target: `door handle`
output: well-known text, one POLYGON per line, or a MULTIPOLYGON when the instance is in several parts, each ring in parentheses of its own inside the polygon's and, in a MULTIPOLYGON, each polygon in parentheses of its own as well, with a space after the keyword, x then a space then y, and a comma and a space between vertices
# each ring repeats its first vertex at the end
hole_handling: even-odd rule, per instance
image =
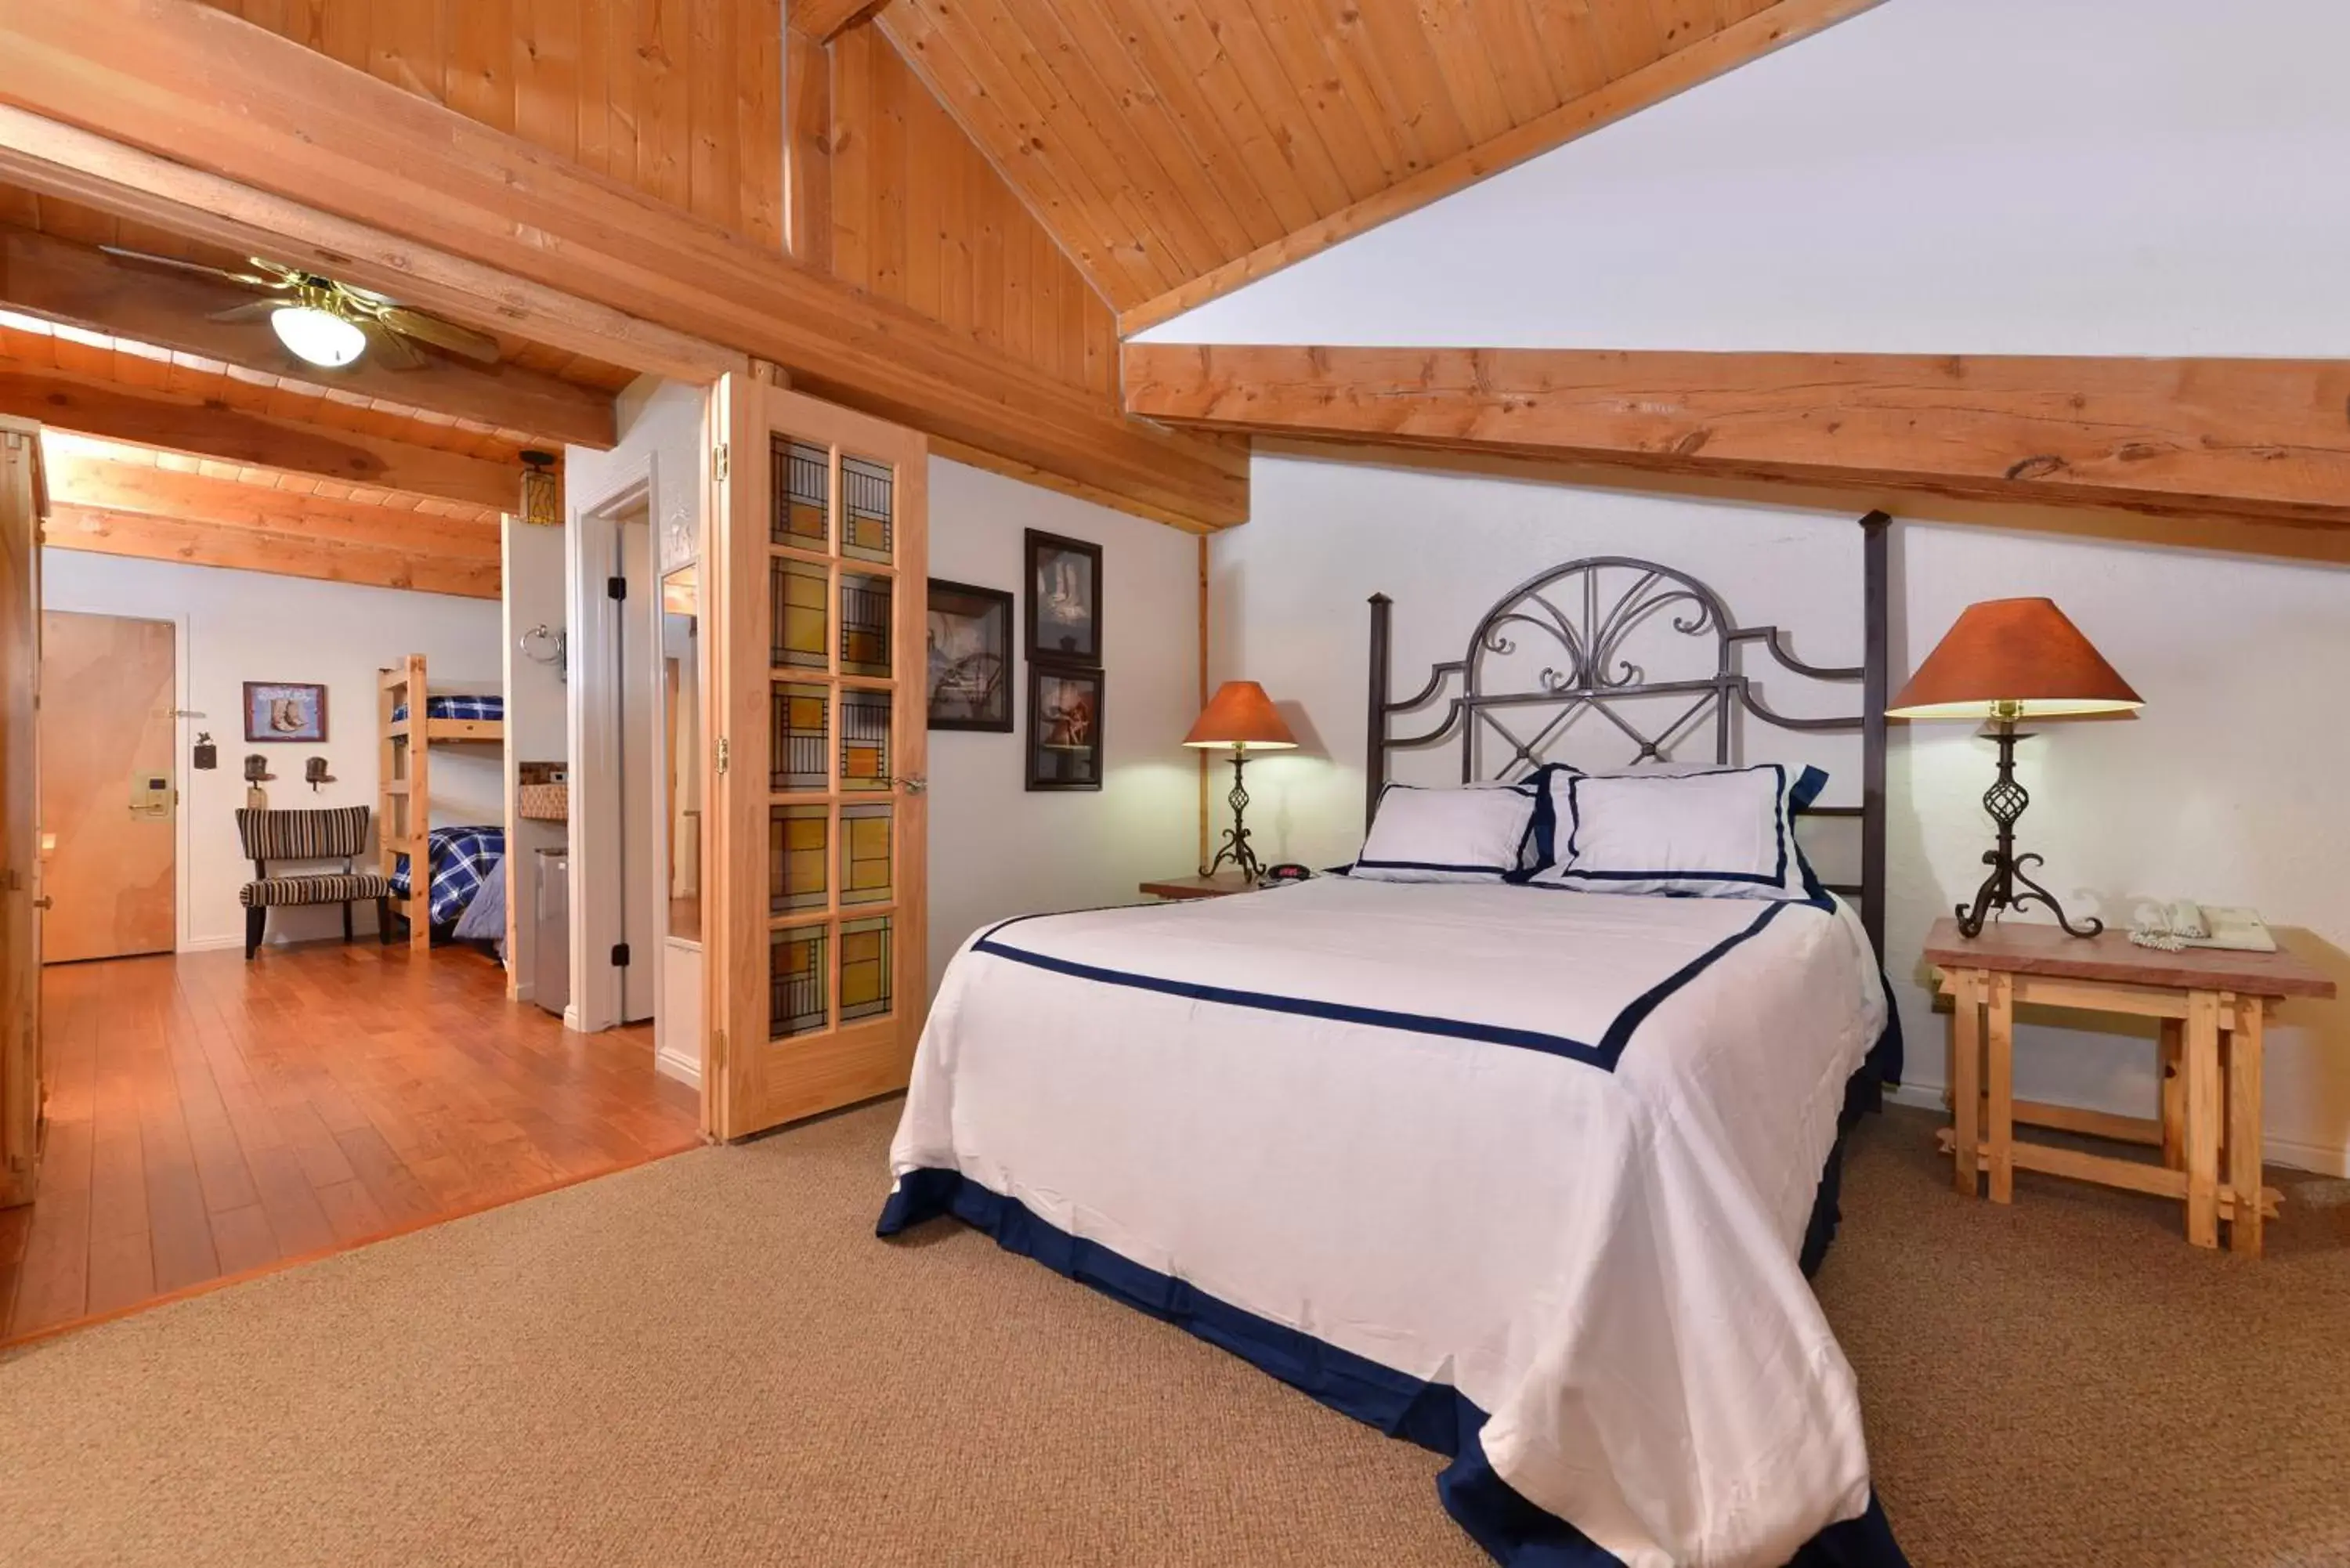
POLYGON ((32 901, 32 905, 35 909, 46 911, 52 908, 52 898, 47 895, 41 895, 35 898, 32 901))
POLYGON ((920 775, 900 776, 894 777, 892 782, 904 789, 909 795, 918 795, 925 793, 927 788, 927 777, 920 775))

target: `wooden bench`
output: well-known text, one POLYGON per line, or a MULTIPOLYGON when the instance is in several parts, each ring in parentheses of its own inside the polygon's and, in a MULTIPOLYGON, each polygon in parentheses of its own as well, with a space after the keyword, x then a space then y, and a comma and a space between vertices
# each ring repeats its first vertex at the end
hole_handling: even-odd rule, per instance
POLYGON ((377 905, 380 941, 390 942, 390 880, 379 873, 357 873, 354 860, 365 848, 369 823, 369 807, 354 806, 315 810, 238 809, 235 818, 244 852, 255 863, 255 879, 243 888, 240 899, 246 912, 245 957, 251 961, 264 939, 269 908, 342 904, 344 941, 353 938, 352 905, 369 899, 377 905), (271 877, 267 862, 328 860, 341 858, 343 871, 271 877))

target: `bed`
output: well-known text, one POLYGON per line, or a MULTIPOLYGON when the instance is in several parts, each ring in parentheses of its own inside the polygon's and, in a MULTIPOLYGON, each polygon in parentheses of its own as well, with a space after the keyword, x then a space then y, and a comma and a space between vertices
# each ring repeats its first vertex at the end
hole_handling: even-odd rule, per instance
POLYGON ((885 1236, 950 1213, 1025 1255, 1232 1350, 1334 1407, 1453 1458, 1438 1483, 1444 1507, 1504 1563, 1887 1568, 1904 1561, 1872 1492, 1853 1376, 1804 1279, 1833 1236, 1844 1131, 1898 1072, 1898 1045, 1876 957, 1882 913, 1885 523, 1874 513, 1865 526, 1867 661, 1856 670, 1804 665, 1773 627, 1740 628, 1712 590, 1668 566, 1616 556, 1572 562, 1512 590, 1414 698, 1388 696, 1388 605, 1373 602, 1368 793, 1377 797, 1395 753, 1458 746, 1462 784, 1509 782, 1555 765, 1548 748, 1596 712, 1649 762, 1694 734, 1721 764, 1742 762, 1748 722, 1799 737, 1857 735, 1857 802, 1817 807, 1809 829, 1858 828, 1860 879, 1834 889, 1804 866, 1805 896, 1777 901, 1332 877, 1217 901, 1022 918, 975 932, 946 972, 918 1052, 879 1229, 885 1236), (1779 678, 1862 686, 1860 712, 1806 713, 1740 668, 1747 649, 1767 653, 1779 678), (1641 637, 1697 644, 1707 661, 1685 675, 1634 647, 1641 637), (1433 728, 1398 736, 1398 718, 1442 703, 1433 728))
MULTIPOLYGON (((429 695, 425 700, 425 711, 428 721, 450 721, 502 723, 504 717, 504 696, 495 694, 429 695)), ((390 716, 393 722, 404 722, 409 716, 408 704, 401 702, 394 708, 390 716)))
POLYGON ((429 952, 433 929, 445 929, 460 918, 484 874, 504 857, 504 826, 430 829, 432 815, 432 751, 436 745, 502 746, 504 738, 503 694, 430 691, 426 656, 413 653, 379 672, 379 850, 380 873, 391 881, 396 907, 407 921, 413 951, 429 952), (408 867, 420 853, 432 868, 421 891, 408 867), (421 702, 421 719, 411 715, 421 702))
MULTIPOLYGON (((434 827, 428 833, 426 856, 430 870, 426 907, 431 926, 444 927, 455 925, 484 887, 501 874, 506 846, 504 827, 486 824, 434 827)), ((398 854, 389 877, 393 898, 405 902, 412 901, 416 890, 410 855, 398 854)))

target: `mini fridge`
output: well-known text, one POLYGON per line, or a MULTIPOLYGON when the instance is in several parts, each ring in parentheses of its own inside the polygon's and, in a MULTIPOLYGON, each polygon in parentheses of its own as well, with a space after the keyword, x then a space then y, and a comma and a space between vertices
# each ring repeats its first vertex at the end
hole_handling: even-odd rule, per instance
POLYGON ((534 938, 532 969, 533 996, 537 1004, 558 1016, 567 1009, 569 993, 569 910, 567 847, 542 848, 534 854, 533 902, 534 938))

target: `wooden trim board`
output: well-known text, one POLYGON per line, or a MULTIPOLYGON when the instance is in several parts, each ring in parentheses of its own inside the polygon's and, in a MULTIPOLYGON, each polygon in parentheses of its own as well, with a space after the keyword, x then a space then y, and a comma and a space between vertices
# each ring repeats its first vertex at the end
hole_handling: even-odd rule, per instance
POLYGON ((235 527, 58 504, 52 508, 43 543, 53 548, 185 563, 338 582, 494 599, 502 593, 499 560, 470 560, 347 544, 306 534, 235 527))
POLYGON ((519 334, 539 343, 639 371, 697 383, 711 381, 745 363, 742 353, 419 243, 0 102, 0 178, 28 190, 197 240, 329 275, 480 329, 519 334))
POLYGON ((1126 408, 1143 417, 1218 431, 1587 461, 1644 471, 1929 493, 1973 500, 2122 508, 2151 514, 2224 514, 2333 528, 2350 525, 2350 361, 2063 358, 1128 344, 1123 348, 1126 408))
POLYGON ((135 387, 0 358, 0 411, 40 421, 47 427, 232 462, 320 476, 342 483, 407 492, 499 510, 511 510, 519 504, 521 467, 352 431, 336 430, 223 406, 213 399, 157 388, 135 387))
MULTIPOLYGON (((0 224, 0 304, 87 329, 269 374, 309 379, 262 322, 215 322, 213 314, 262 297, 235 285, 116 261, 98 249, 22 228, 0 224)), ((479 367, 445 356, 431 356, 423 366, 400 369, 369 354, 318 381, 344 392, 532 433, 550 443, 608 449, 617 439, 611 395, 512 365, 479 367)))

